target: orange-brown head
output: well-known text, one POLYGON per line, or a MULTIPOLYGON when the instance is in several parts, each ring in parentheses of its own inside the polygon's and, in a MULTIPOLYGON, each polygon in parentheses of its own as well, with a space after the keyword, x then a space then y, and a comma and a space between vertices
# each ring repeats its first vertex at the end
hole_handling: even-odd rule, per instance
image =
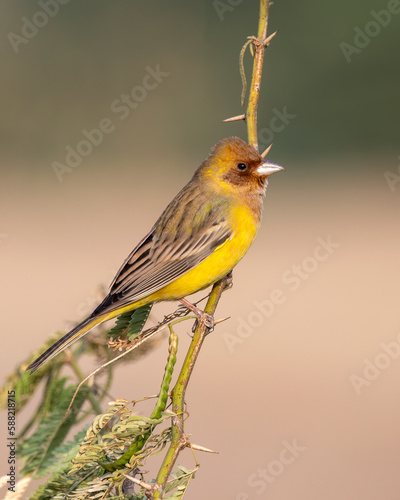
POLYGON ((278 165, 265 160, 261 156, 254 148, 238 137, 229 137, 218 142, 212 149, 208 158, 202 163, 195 175, 202 180, 211 183, 217 192, 231 194, 236 196, 263 195, 266 189, 268 176, 284 169, 278 165))

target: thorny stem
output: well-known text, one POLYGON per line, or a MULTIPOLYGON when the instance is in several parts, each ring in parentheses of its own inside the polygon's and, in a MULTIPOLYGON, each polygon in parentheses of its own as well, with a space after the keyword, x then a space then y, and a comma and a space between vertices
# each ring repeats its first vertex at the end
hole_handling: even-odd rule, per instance
MULTIPOLYGON (((198 321, 191 343, 172 394, 172 409, 175 415, 172 419, 172 434, 171 443, 158 474, 154 494, 154 499, 159 499, 163 498, 163 491, 179 454, 188 444, 186 436, 184 434, 184 404, 186 390, 203 342, 209 330, 202 321, 198 321)), ((227 278, 224 279, 214 284, 204 311, 208 314, 213 315, 215 311, 221 296, 226 286, 227 278)))
MULTIPOLYGON (((147 494, 154 499, 162 499, 165 487, 180 452, 189 445, 187 437, 184 433, 185 397, 186 390, 203 342, 209 330, 203 322, 199 320, 188 351, 172 394, 172 408, 175 415, 172 419, 172 430, 171 443, 158 474, 153 491, 147 494)), ((257 123, 257 111, 261 82, 266 37, 268 22, 269 0, 260 0, 260 9, 257 39, 253 40, 255 52, 254 57, 252 79, 250 88, 248 105, 246 113, 246 119, 249 144, 258 150, 257 123)), ((205 308, 205 313, 213 315, 215 311, 223 291, 227 285, 229 278, 227 277, 214 284, 205 308)))
POLYGON ((252 78, 250 87, 248 105, 246 113, 246 119, 249 144, 258 150, 257 117, 257 111, 261 82, 263 64, 265 47, 264 42, 266 35, 268 24, 269 4, 269 0, 260 0, 260 8, 258 30, 257 39, 253 39, 254 51, 254 56, 252 78))

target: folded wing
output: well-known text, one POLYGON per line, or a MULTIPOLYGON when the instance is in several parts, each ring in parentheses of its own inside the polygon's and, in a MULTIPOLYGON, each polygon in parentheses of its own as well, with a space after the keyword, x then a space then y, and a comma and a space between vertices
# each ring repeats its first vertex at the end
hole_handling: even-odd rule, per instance
POLYGON ((161 289, 194 268, 209 256, 221 245, 231 237, 232 232, 224 216, 226 200, 218 200, 209 201, 202 203, 194 194, 186 204, 184 199, 188 194, 183 190, 170 204, 156 223, 151 231, 130 254, 118 272, 111 285, 109 294, 94 312, 92 316, 109 312, 139 300, 161 289))

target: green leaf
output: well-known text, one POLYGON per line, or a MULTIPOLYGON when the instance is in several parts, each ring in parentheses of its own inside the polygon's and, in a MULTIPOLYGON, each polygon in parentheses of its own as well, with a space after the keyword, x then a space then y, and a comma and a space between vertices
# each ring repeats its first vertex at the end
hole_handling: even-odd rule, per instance
POLYGON ((82 387, 78 393, 67 416, 63 421, 63 419, 76 389, 75 385, 65 386, 66 379, 64 378, 56 381, 51 388, 52 393, 51 402, 51 406, 48 413, 40 422, 34 434, 24 441, 21 445, 18 450, 19 455, 24 458, 25 465, 21 471, 22 475, 29 475, 34 474, 36 478, 47 474, 50 467, 54 467, 55 454, 72 426, 75 422, 90 389, 86 386, 82 387))
POLYGON ((137 309, 133 311, 129 311, 122 314, 118 317, 115 326, 109 330, 108 334, 111 338, 116 339, 126 334, 131 341, 140 334, 147 320, 151 310, 153 304, 148 304, 137 309))
POLYGON ((141 308, 136 309, 132 315, 128 328, 128 339, 131 341, 141 333, 148 318, 153 305, 152 303, 141 307, 141 308))
POLYGON ((29 401, 43 379, 48 377, 54 369, 62 364, 63 358, 49 362, 43 367, 32 374, 25 371, 28 365, 33 361, 44 351, 56 342, 63 335, 60 333, 55 333, 50 337, 46 343, 33 353, 10 374, 8 375, 4 386, 0 388, 0 409, 6 409, 8 404, 9 391, 15 391, 16 412, 19 412, 29 401))
POLYGON ((132 311, 129 311, 122 314, 117 318, 115 326, 108 331, 108 334, 111 338, 116 339, 120 337, 125 332, 129 325, 131 318, 135 311, 132 314, 132 311))
POLYGON ((170 479, 167 483, 165 489, 165 493, 172 492, 170 491, 176 490, 173 494, 165 498, 165 500, 177 500, 182 498, 185 493, 188 486, 190 480, 194 475, 198 468, 190 470, 184 467, 185 466, 178 465, 178 471, 170 475, 170 479))

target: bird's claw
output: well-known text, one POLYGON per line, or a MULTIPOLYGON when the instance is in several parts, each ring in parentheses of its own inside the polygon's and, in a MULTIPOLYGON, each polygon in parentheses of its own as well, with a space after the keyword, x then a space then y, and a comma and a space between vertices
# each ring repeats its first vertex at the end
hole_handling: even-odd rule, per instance
POLYGON ((215 321, 214 320, 214 316, 211 315, 202 311, 199 311, 200 313, 194 324, 193 323, 192 332, 194 333, 198 325, 199 321, 205 325, 208 329, 208 333, 210 333, 214 331, 214 325, 215 321))
POLYGON ((225 291, 233 287, 233 273, 231 270, 226 276, 224 279, 224 283, 223 284, 224 286, 223 291, 225 291))
POLYGON ((214 329, 214 317, 200 309, 198 307, 191 303, 185 298, 181 298, 180 301, 183 304, 196 315, 198 319, 195 322, 193 326, 192 331, 194 333, 197 327, 199 319, 208 329, 210 334, 214 329))
POLYGON ((202 317, 201 315, 201 320, 209 330, 211 333, 214 329, 214 316, 206 313, 203 313, 202 317))

